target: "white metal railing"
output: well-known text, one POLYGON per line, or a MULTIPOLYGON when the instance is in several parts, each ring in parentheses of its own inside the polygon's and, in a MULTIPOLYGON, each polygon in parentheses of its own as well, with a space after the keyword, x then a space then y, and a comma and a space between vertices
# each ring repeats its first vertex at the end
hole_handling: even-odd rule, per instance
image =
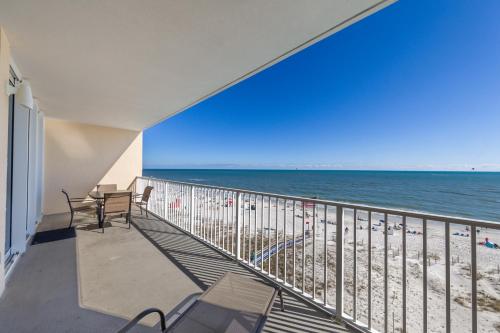
POLYGON ((500 250, 494 255, 477 243, 477 232, 500 234, 500 224, 494 222, 315 199, 141 177, 137 177, 131 187, 140 194, 148 184, 154 187, 148 207, 149 211, 223 252, 310 302, 335 315, 337 319, 366 331, 374 332, 447 331, 485 331, 494 325, 490 320, 480 321, 478 327, 478 314, 488 319, 490 309, 482 306, 478 312, 478 295, 482 304, 496 298, 488 294, 487 286, 478 291, 478 276, 491 278, 490 270, 498 265, 498 287, 500 283, 500 250), (454 282, 460 283, 460 288, 451 288, 454 282), (482 253, 478 258, 478 247, 482 253), (484 251, 484 265, 481 260, 484 251))

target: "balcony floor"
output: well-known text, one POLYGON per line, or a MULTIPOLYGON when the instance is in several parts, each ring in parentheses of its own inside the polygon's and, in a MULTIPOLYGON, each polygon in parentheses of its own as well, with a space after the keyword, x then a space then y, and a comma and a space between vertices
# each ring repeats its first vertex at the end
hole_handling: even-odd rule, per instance
MULTIPOLYGON (((114 332, 120 328, 133 316, 148 307, 160 307, 171 321, 202 292, 227 271, 237 272, 255 278, 259 277, 239 264, 165 222, 153 217, 146 218, 134 211, 134 225, 130 230, 119 220, 108 223, 103 234, 95 226, 95 218, 79 218, 74 229, 67 232, 68 214, 46 216, 38 229, 34 242, 28 249, 16 266, 9 279, 4 294, 0 300, 0 327, 7 332, 114 332)), ((348 332, 345 328, 336 324, 321 312, 289 294, 284 293, 286 312, 281 312, 277 301, 264 327, 264 332, 348 332)), ((148 318, 134 332, 159 332, 157 318, 148 318)))

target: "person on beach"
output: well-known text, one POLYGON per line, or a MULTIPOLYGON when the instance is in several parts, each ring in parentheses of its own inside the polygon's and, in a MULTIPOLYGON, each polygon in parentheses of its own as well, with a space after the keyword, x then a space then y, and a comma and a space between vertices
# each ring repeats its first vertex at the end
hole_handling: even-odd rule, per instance
POLYGON ((487 247, 490 248, 498 249, 499 247, 500 246, 496 243, 491 242, 488 237, 486 237, 484 242, 481 242, 478 244, 483 245, 487 247))

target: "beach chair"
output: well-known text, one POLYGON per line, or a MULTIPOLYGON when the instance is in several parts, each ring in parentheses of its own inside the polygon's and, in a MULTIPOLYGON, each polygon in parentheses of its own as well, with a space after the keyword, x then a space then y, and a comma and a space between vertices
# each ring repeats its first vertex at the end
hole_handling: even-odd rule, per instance
POLYGON ((215 332, 222 333, 249 333, 260 332, 263 328, 276 297, 280 296, 281 311, 284 311, 284 307, 281 289, 259 281, 237 274, 228 272, 208 289, 180 316, 167 328, 165 322, 165 316, 161 310, 153 308, 143 311, 118 332, 123 333, 127 332, 131 329, 143 318, 152 313, 157 313, 160 317, 161 333, 211 333, 215 332))

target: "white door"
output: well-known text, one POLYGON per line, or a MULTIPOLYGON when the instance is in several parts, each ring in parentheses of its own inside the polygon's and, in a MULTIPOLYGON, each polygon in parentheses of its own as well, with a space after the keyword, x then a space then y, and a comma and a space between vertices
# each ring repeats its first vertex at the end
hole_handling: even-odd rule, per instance
POLYGON ((28 200, 29 156, 29 136, 30 110, 25 107, 15 103, 14 111, 13 130, 13 142, 12 165, 11 222, 11 241, 12 251, 22 253, 26 250, 26 246, 28 219, 28 200))
POLYGON ((8 128, 8 145, 7 168, 7 176, 6 211, 6 215, 5 219, 6 223, 5 234, 5 257, 6 263, 10 259, 12 252, 12 186, 12 176, 13 142, 13 131, 14 109, 14 94, 9 97, 9 105, 8 128))

